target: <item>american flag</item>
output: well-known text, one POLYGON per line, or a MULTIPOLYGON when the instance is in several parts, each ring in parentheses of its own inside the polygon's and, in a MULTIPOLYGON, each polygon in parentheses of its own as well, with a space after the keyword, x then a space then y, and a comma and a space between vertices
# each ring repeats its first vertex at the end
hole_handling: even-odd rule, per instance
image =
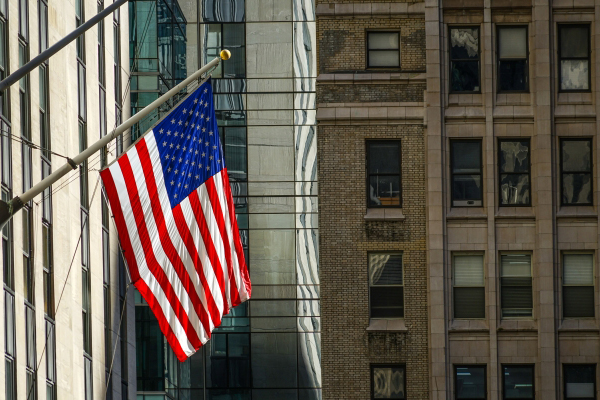
POLYGON ((234 205, 214 110, 212 88, 210 80, 198 88, 115 162, 100 173, 115 220, 120 240, 133 282, 154 313, 161 329, 179 360, 184 361, 210 339, 212 330, 220 325, 222 318, 233 307, 250 298, 251 286, 235 215, 234 205))

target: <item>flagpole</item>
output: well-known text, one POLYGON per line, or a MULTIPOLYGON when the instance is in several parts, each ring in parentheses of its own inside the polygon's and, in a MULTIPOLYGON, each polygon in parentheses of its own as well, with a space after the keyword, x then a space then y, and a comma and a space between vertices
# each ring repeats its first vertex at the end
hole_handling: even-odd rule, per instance
POLYGON ((0 230, 7 223, 14 214, 20 210, 23 206, 54 183, 71 171, 77 169, 78 165, 82 163, 113 140, 122 134, 132 126, 179 92, 189 84, 214 67, 215 67, 223 60, 228 60, 232 54, 227 50, 222 50, 220 55, 195 72, 133 116, 120 125, 111 132, 90 146, 73 158, 67 158, 67 163, 65 164, 21 195, 13 197, 9 202, 0 201, 0 230))

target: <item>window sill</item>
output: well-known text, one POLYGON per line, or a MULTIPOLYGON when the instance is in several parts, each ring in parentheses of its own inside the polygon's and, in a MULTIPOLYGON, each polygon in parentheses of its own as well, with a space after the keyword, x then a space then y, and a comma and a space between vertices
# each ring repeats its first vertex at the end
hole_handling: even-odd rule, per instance
POLYGON ((507 319, 505 320, 501 320, 499 325, 497 329, 498 332, 503 331, 512 331, 537 332, 538 328, 537 327, 537 323, 532 319, 515 319, 511 320, 507 319))
POLYGON ((367 212, 364 218, 367 221, 404 221, 406 217, 403 213, 401 208, 367 208, 367 212))
POLYGON ((576 217, 593 218, 597 218, 598 214, 594 207, 595 206, 561 206, 556 215, 558 219, 559 218, 569 218, 576 217))
POLYGON ((497 208, 498 209, 495 215, 496 219, 535 219, 536 217, 534 212, 531 206, 516 207, 512 206, 502 206, 497 208))
POLYGON ((366 328, 367 332, 384 332, 382 331, 391 332, 407 332, 408 330, 405 324, 404 319, 370 319, 370 323, 367 329, 366 328))
POLYGON ((559 332, 586 332, 584 331, 593 332, 598 332, 599 330, 596 319, 594 318, 567 318, 562 321, 558 329, 559 332))
POLYGON ((452 320, 450 324, 449 331, 454 332, 460 332, 464 331, 473 332, 489 332, 489 327, 486 320, 482 319, 475 320, 463 319, 452 320))
POLYGON ((458 207, 460 208, 452 207, 445 217, 448 219, 487 219, 488 215, 484 211, 483 207, 477 206, 479 207, 458 207))

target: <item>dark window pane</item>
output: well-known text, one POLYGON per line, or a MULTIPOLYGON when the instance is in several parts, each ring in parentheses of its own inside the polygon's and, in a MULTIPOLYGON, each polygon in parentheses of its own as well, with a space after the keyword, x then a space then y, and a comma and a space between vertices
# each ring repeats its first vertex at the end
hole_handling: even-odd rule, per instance
POLYGON ((251 336, 251 349, 252 379, 254 388, 292 388, 297 387, 297 333, 253 333, 251 336))
POLYGON ((481 175, 454 175, 453 178, 453 188, 452 186, 454 200, 482 200, 481 175))
POLYGON ((480 91, 479 74, 479 61, 452 61, 450 74, 451 82, 451 91, 459 92, 466 91, 480 91))
POLYGON ((532 314, 533 299, 532 294, 532 282, 531 277, 515 277, 507 278, 501 278, 501 297, 502 317, 530 317, 532 314))
POLYGON ((229 385, 231 387, 250 387, 251 384, 250 379, 250 352, 249 335, 245 334, 230 334, 228 337, 229 385))
POLYGON ((562 185, 562 200, 563 204, 592 204, 592 185, 591 174, 563 174, 562 185))
POLYGON ((405 399, 405 390, 404 386, 405 378, 405 371, 403 367, 397 366, 399 367, 373 367, 372 373, 373 373, 372 379, 373 383, 373 397, 376 399, 405 399))
POLYGON ((456 386, 455 391, 457 400, 466 399, 486 399, 486 392, 485 388, 486 376, 484 367, 474 367, 456 366, 456 386))
POLYGON ((370 177, 369 200, 369 205, 380 206, 400 206, 400 176, 385 176, 377 175, 370 177))
POLYGON ((485 287, 454 287, 454 318, 460 319, 485 318, 485 287))
POLYGON ((588 398, 591 399, 595 398, 595 365, 565 365, 564 368, 565 390, 565 399, 584 399, 588 398))
POLYGON ((400 173, 400 167, 399 163, 400 155, 399 143, 368 143, 369 151, 369 173, 384 174, 390 173, 391 174, 400 173))
POLYGON ((561 90, 589 90, 589 60, 561 60, 561 90))
POLYGON ((560 52, 561 58, 585 58, 589 56, 589 28, 585 24, 580 26, 559 26, 560 32, 560 52))
POLYGON ((501 60, 499 63, 499 78, 500 90, 505 91, 523 91, 527 90, 527 60, 501 60))
POLYGON ((566 318, 576 318, 595 317, 594 286, 563 286, 563 316, 566 318))
POLYGON ((371 285, 403 285, 402 268, 402 254, 371 254, 369 258, 370 270, 370 279, 371 285))
POLYGON ((591 140, 564 140, 561 142, 562 146, 562 168, 563 172, 587 172, 591 171, 591 140))
POLYGON ((500 141, 500 172, 506 173, 523 172, 529 172, 529 168, 530 164, 529 159, 529 141, 500 141))
POLYGON ((15 364, 14 360, 7 358, 5 360, 5 396, 7 400, 16 400, 16 385, 15 381, 16 375, 14 366, 15 364))
POLYGON ((452 173, 481 173, 481 142, 477 141, 466 142, 454 141, 452 144, 452 173))
POLYGON ((504 376, 504 399, 534 399, 533 384, 534 380, 533 371, 533 366, 504 366, 503 370, 504 376))
POLYGON ((511 174, 509 175, 501 174, 500 179, 500 185, 501 205, 526 205, 530 203, 530 189, 529 174, 511 174))
POLYGON ((400 318, 404 317, 403 292, 403 287, 399 286, 386 286, 380 287, 374 286, 370 288, 370 298, 371 318, 400 318))
POLYGON ((450 28, 450 37, 451 46, 450 55, 452 59, 479 59, 479 28, 450 28))

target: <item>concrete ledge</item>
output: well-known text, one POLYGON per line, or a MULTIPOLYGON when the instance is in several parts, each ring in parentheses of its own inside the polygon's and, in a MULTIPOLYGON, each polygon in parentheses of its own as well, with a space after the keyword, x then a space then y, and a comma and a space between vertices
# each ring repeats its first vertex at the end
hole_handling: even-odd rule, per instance
POLYGON ((443 0, 443 6, 444 10, 451 9, 483 9, 484 5, 484 0, 443 0))
POLYGON ((426 82, 426 72, 380 72, 364 71, 366 72, 346 73, 331 73, 319 74, 316 79, 318 84, 352 84, 356 83, 367 84, 380 84, 384 83, 389 84, 422 83, 426 82))
POLYGON ((403 213, 401 208, 368 208, 366 214, 363 218, 367 221, 404 221, 406 217, 403 213))
POLYGON ((562 321, 558 329, 559 332, 596 332, 600 330, 596 322, 595 318, 584 319, 584 318, 579 319, 577 318, 569 318, 562 321))
POLYGON ((532 8, 532 0, 491 0, 491 9, 500 8, 508 8, 512 9, 519 8, 532 8))
POLYGON ((489 327, 486 320, 480 319, 474 320, 455 320, 451 321, 449 328, 449 333, 455 332, 456 333, 468 331, 469 332, 489 332, 489 327))
POLYGON ((316 117, 319 122, 334 121, 346 121, 350 120, 359 121, 389 121, 393 120, 412 121, 422 124, 424 120, 425 110, 422 104, 414 106, 382 106, 375 103, 363 103, 355 104, 347 103, 340 107, 318 107, 316 117))
POLYGON ((424 15, 425 11, 425 2, 408 3, 378 2, 376 3, 338 3, 318 4, 316 8, 316 16, 347 16, 368 17, 372 16, 381 17, 395 15, 393 16, 424 15))
POLYGON ((407 332, 408 330, 405 324, 404 319, 392 319, 388 320, 384 319, 371 319, 369 326, 366 330, 369 332, 376 332, 380 331, 393 332, 407 332))

